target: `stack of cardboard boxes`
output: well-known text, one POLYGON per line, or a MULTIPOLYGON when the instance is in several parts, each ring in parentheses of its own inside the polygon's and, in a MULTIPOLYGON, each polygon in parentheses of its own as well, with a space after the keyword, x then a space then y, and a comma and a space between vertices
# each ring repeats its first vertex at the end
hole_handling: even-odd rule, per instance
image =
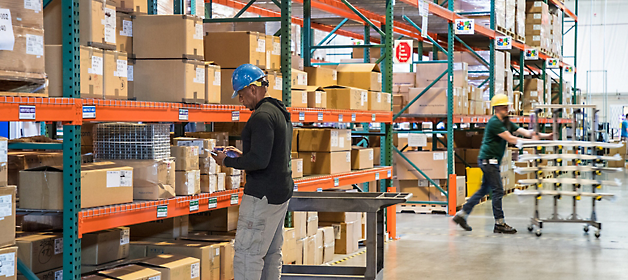
POLYGON ((170 148, 172 157, 175 157, 175 191, 177 195, 183 195, 183 196, 199 194, 201 192, 200 187, 199 151, 198 146, 181 146, 175 145, 170 148))
POLYGON ((298 158, 303 159, 303 175, 324 174, 333 174, 347 172, 351 171, 351 131, 342 129, 301 129, 296 131, 298 144, 297 148, 298 152, 298 158))
POLYGON ((518 38, 524 38, 523 42, 525 43, 526 31, 526 20, 525 22, 526 14, 526 0, 515 0, 515 29, 514 33, 516 34, 518 38))
POLYGON ((283 253, 284 255, 284 263, 291 263, 309 265, 318 265, 332 261, 335 254, 349 254, 358 250, 358 241, 362 239, 362 224, 361 213, 357 213, 293 212, 293 222, 294 228, 285 228, 283 253))
POLYGON ((6 155, 7 153, 7 139, 0 136, 0 155, 5 155, 4 157, 0 156, 0 209, 3 209, 0 212, 0 259, 3 263, 2 271, 5 275, 6 279, 15 279, 15 275, 17 274, 17 260, 18 256, 17 251, 17 247, 15 247, 15 240, 16 232, 15 228, 16 220, 16 186, 8 186, 7 170, 8 164, 6 155), (8 266, 5 268, 5 264, 8 266))
POLYGON ((548 5, 542 1, 529 1, 526 3, 527 7, 525 18, 526 18, 526 25, 525 29, 526 35, 526 44, 530 46, 542 49, 547 51, 551 49, 550 17, 548 5))

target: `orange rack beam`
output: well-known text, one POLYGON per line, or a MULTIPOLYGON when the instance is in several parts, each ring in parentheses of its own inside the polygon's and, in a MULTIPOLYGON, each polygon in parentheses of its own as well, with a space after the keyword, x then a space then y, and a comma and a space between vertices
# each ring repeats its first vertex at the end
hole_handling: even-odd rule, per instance
MULTIPOLYGON (((132 203, 85 209, 79 213, 78 230, 80 238, 84 234, 121 226, 125 226, 181 216, 224 208, 240 204, 243 193, 242 189, 217 192, 210 194, 206 193, 192 196, 181 196, 169 199, 154 201, 136 202, 132 203), (190 201, 198 201, 198 210, 190 210, 190 201), (167 207, 166 214, 158 217, 158 209, 167 207), (216 199, 215 207, 209 208, 209 201, 214 198, 216 199)), ((391 178, 392 167, 381 167, 370 169, 330 175, 305 177, 295 180, 295 186, 298 191, 320 191, 335 187, 391 178)))
MULTIPOLYGON (((487 123, 492 116, 488 115, 453 115, 453 123, 487 123)), ((395 119, 395 123, 406 122, 436 121, 441 118, 429 116, 423 117, 400 117, 395 119)), ((529 123, 530 121, 529 116, 511 116, 509 121, 516 123, 529 123)), ((554 121, 550 118, 540 118, 539 123, 546 124, 550 124, 554 121)), ((572 119, 566 119, 562 118, 557 121, 562 124, 571 123, 572 119)))
POLYGON ((30 97, 10 97, 0 97, 0 121, 57 121, 72 125, 79 125, 82 123, 81 106, 81 102, 71 98, 52 98, 30 97), (20 116, 20 106, 32 106, 35 108, 34 119, 29 117, 24 118, 24 115, 20 116))
POLYGON ((293 122, 323 122, 330 123, 341 122, 350 123, 348 122, 357 123, 368 123, 373 122, 392 123, 392 112, 380 111, 361 111, 339 110, 332 110, 308 108, 294 108, 292 107, 287 109, 291 112, 291 117, 293 122))

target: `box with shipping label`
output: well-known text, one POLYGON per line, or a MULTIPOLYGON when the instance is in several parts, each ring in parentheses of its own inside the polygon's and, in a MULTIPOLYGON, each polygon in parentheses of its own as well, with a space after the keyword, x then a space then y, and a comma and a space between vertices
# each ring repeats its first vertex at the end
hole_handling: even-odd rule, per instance
POLYGON ((410 88, 409 98, 412 99, 423 92, 423 95, 418 99, 408 108, 407 113, 410 114, 447 114, 447 87, 433 87, 426 90, 425 88, 410 88))
POLYGON ((430 201, 429 183, 425 180, 419 180, 415 179, 413 180, 393 180, 394 185, 399 192, 403 192, 412 193, 412 201, 430 201))
MULTIPOLYGON (((58 166, 62 165, 63 156, 61 152, 44 152, 22 151, 12 151, 7 153, 8 163, 3 167, 8 170, 7 178, 8 185, 19 185, 19 171, 42 166, 58 166)), ((7 139, 0 136, 0 146, 7 147, 7 139)), ((83 135, 84 130, 82 130, 83 135)))
POLYGON ((216 174, 201 174, 200 177, 200 187, 201 193, 213 193, 217 191, 218 191, 218 175, 216 174))
POLYGON ((114 279, 142 280, 160 279, 161 275, 160 271, 137 265, 131 264, 97 272, 101 275, 113 278, 114 279))
POLYGON ((175 169, 178 171, 184 171, 199 170, 199 150, 197 146, 170 146, 171 156, 175 158, 175 169))
POLYGON ((148 13, 148 6, 147 1, 137 0, 121 0, 113 2, 116 6, 117 10, 123 11, 126 13, 144 14, 148 13))
POLYGON ((133 51, 136 58, 165 59, 175 59, 175 58, 203 60, 204 56, 203 27, 202 19, 193 16, 181 15, 138 15, 133 22, 133 29, 134 33, 133 42, 133 51))
MULTIPOLYGON (((431 152, 421 151, 409 151, 402 154, 431 179, 447 179, 447 155, 445 151, 435 151, 431 152)), ((395 159, 397 166, 397 178, 401 180, 427 179, 411 165, 407 161, 397 154, 395 154, 395 159)))
MULTIPOLYGON (((81 83, 80 90, 81 98, 104 98, 104 83, 103 79, 104 69, 103 61, 104 57, 104 51, 90 47, 80 46, 80 69, 81 83)), ((62 52, 62 45, 45 45, 46 59, 46 63, 45 67, 49 82, 48 91, 50 97, 63 97, 63 80, 62 71, 63 67, 62 52)))
POLYGON ((337 71, 335 69, 324 67, 305 67, 305 71, 308 75, 308 86, 323 87, 337 85, 338 75, 337 71))
MULTIPOLYGON (((269 70, 271 71, 266 71, 267 75, 266 79, 269 83, 269 86, 267 88, 267 93, 269 96, 279 100, 283 100, 283 81, 281 71, 269 70)), ((231 83, 231 81, 228 82, 231 83)))
POLYGON ((241 185, 242 175, 226 175, 225 178, 225 189, 228 190, 234 190, 240 188, 241 185))
MULTIPOLYGON (((109 47, 115 50, 116 40, 116 8, 113 4, 98 0, 90 0, 81 2, 79 14, 80 45, 85 46, 93 46, 98 48, 109 47)), ((46 32, 45 37, 46 44, 56 45, 57 44, 62 44, 63 40, 62 35, 62 0, 53 0, 46 8, 44 15, 44 24, 50 32, 46 32)))
POLYGON ((252 64, 266 70, 266 35, 257 32, 241 31, 235 32, 209 32, 204 36, 205 46, 205 60, 214 62, 224 68, 229 68, 234 69, 243 64, 252 64))
POLYGON ((231 206, 233 207, 224 208, 211 211, 193 214, 189 215, 189 219, 190 225, 194 231, 230 231, 235 230, 237 226, 237 222, 239 214, 239 206, 231 206))
MULTIPOLYGON (((42 272, 35 274, 35 276, 39 279, 43 280, 52 279, 56 280, 58 279, 62 279, 63 275, 63 268, 61 267, 59 268, 58 268, 42 272)), ((28 280, 25 275, 19 274, 18 274, 16 279, 19 280, 28 280)), ((1 278, 0 279, 4 280, 5 279, 1 278)), ((12 279, 14 278, 10 278, 8 279, 12 279)), ((92 280, 91 277, 90 280, 92 280)), ((92 279, 95 280, 97 279, 92 279)))
POLYGON ((368 110, 368 91, 363 89, 353 87, 341 86, 331 86, 323 88, 327 94, 327 108, 330 109, 355 110, 368 110))
POLYGON ((104 65, 103 69, 104 73, 103 81, 104 85, 103 87, 105 99, 116 99, 127 100, 128 98, 127 71, 128 72, 127 64, 128 60, 127 54, 123 52, 111 51, 106 50, 104 53, 104 65))
POLYGON ((295 228, 284 228, 284 239, 282 249, 282 259, 285 264, 291 264, 297 261, 296 251, 297 253, 297 241, 295 232, 295 228))
POLYGON ((279 70, 281 67, 281 50, 280 37, 270 35, 266 35, 266 43, 265 41, 266 49, 266 69, 279 70))
POLYGON ((291 162, 292 178, 299 178, 303 177, 303 159, 299 158, 295 159, 292 159, 291 162))
POLYGON ((43 7, 42 2, 38 1, 20 1, 4 0, 0 1, 0 5, 4 9, 10 10, 10 17, 6 18, 8 19, 7 23, 10 22, 13 27, 22 27, 38 29, 43 29, 43 7))
POLYGON ((201 275, 200 266, 200 260, 196 258, 178 255, 158 255, 156 257, 141 261, 138 264, 161 272, 161 280, 201 280, 200 273, 201 275))
POLYGON ((235 250, 234 249, 234 236, 218 235, 207 235, 207 233, 195 233, 187 237, 181 238, 181 240, 200 241, 207 243, 211 243, 216 244, 220 246, 220 280, 232 280, 234 277, 233 263, 235 250))
POLYGON ((97 232, 83 234, 81 241, 81 263, 85 265, 98 265, 118 260, 123 259, 129 256, 130 230, 128 227, 121 227, 97 232))
POLYGON ((307 72, 301 71, 296 69, 292 69, 292 79, 291 83, 292 89, 306 90, 308 85, 308 77, 307 72))
POLYGON ((352 170, 359 170, 364 169, 373 168, 373 149, 369 148, 365 148, 353 146, 351 151, 352 161, 352 170))
POLYGON ((306 230, 307 232, 307 213, 305 212, 300 212, 296 211, 294 212, 293 213, 293 224, 294 226, 296 239, 302 239, 306 237, 307 235, 306 230))
POLYGON ((323 223, 343 223, 357 221, 359 220, 358 213, 354 212, 319 212, 318 214, 320 222, 323 223))
MULTIPOLYGON (((406 84, 414 86, 415 82, 415 76, 416 74, 412 72, 408 72, 410 73, 393 73, 393 84, 395 85, 406 84)), ((417 68, 422 66, 420 65, 415 67, 417 67, 417 68)))
MULTIPOLYGON (((115 204, 128 203, 133 201, 133 167, 115 167, 109 162, 98 163, 84 164, 81 167, 81 180, 82 184, 81 193, 81 208, 88 208, 115 204)), ((36 168, 20 171, 20 195, 21 199, 20 208, 33 209, 63 210, 63 171, 61 166, 57 167, 44 166, 36 168)))
MULTIPOLYGON (((212 104, 220 104, 221 102, 222 79, 221 74, 221 70, 220 66, 211 63, 205 62, 205 103, 212 104)), ((229 87, 229 84, 226 85, 229 87)))
MULTIPOLYGON (((213 150, 216 146, 216 140, 214 139, 197 138, 189 137, 177 137, 173 139, 173 145, 178 146, 194 146, 198 148, 198 156, 202 158, 206 158, 210 157, 209 151, 213 150)), ((203 173, 206 174, 215 174, 213 173, 203 173)))
MULTIPOLYGON (((7 280, 15 280, 18 271, 17 269, 18 257, 17 247, 6 247, 0 249, 0 259, 4 261, 2 261, 2 275, 0 275, 0 279, 7 280)), ((22 262, 25 262, 25 259, 21 259, 22 262)))
MULTIPOLYGON (((199 165, 200 171, 202 175, 214 175, 220 173, 221 169, 221 168, 212 157, 203 157, 199 158, 199 165)), ((209 140, 213 140, 215 139, 211 139, 209 140)))
POLYGON ((17 257, 34 273, 38 273, 49 270, 58 268, 63 266, 63 237, 61 233, 56 234, 50 233, 41 233, 20 237, 16 239, 17 249, 18 247, 17 257))
POLYGON ((368 110, 371 111, 381 111, 384 106, 385 101, 385 97, 381 92, 377 91, 369 91, 368 94, 368 110))
POLYGON ((301 238, 296 240, 296 257, 297 259, 295 263, 298 264, 303 264, 304 250, 304 244, 305 238, 301 238))
POLYGON ((298 141, 298 148, 299 152, 304 151, 318 151, 323 152, 346 151, 351 150, 351 131, 344 129, 329 129, 305 129, 299 130, 298 141))
POLYGON ((130 55, 134 54, 133 53, 133 17, 129 14, 117 12, 116 15, 116 39, 117 51, 124 52, 130 55))
POLYGON ((299 152, 299 158, 303 158, 303 171, 304 175, 331 174, 343 173, 351 171, 351 151, 340 151, 338 152, 299 152))
POLYGON ((16 186, 10 186, 8 187, 0 187, 0 247, 12 245, 15 243, 16 213, 16 186))
POLYGON ((217 185, 216 187, 217 191, 225 191, 226 189, 226 174, 224 173, 218 173, 217 176, 217 185))
POLYGON ((316 215, 309 215, 312 213, 317 213, 315 212, 307 212, 306 232, 306 236, 313 236, 317 234, 318 227, 319 223, 318 216, 316 215))
POLYGON ((175 193, 178 195, 193 195, 201 193, 200 186, 200 170, 192 170, 188 171, 175 171, 175 193))
POLYGON ((332 226, 334 230, 334 236, 335 238, 334 243, 335 247, 334 254, 350 254, 358 250, 358 240, 355 240, 354 227, 354 222, 348 222, 346 223, 322 223, 322 226, 332 226))
POLYGON ((308 106, 308 92, 305 90, 292 90, 291 93, 291 106, 289 107, 303 108, 307 108, 308 106))
POLYGON ((189 216, 180 216, 140 224, 132 225, 130 227, 131 236, 133 240, 137 240, 149 238, 166 240, 178 238, 183 236, 187 236, 189 229, 189 216))
POLYGON ((140 101, 184 102, 195 103, 205 103, 205 65, 203 61, 180 59, 155 59, 153 60, 136 60, 134 67, 134 71, 133 76, 138 78, 134 82, 134 97, 140 101))
POLYGON ((186 256, 192 257, 200 260, 200 279, 207 280, 220 279, 220 258, 221 260, 220 249, 221 245, 218 243, 209 243, 200 241, 184 240, 176 240, 178 241, 162 242, 147 246, 147 256, 152 257, 164 254, 168 254, 186 256))
POLYGON ((23 79, 27 78, 39 80, 43 80, 45 76, 44 38, 43 30, 15 26, 10 34, 8 39, 5 39, 10 43, 9 48, 4 48, 0 53, 0 70, 7 79, 15 78, 16 79, 23 79))
POLYGON ((325 90, 323 88, 315 86, 308 86, 307 91, 307 107, 310 108, 327 108, 327 94, 325 90))
POLYGON ((175 164, 174 160, 112 160, 111 162, 116 166, 128 166, 133 168, 133 196, 134 200, 155 200, 172 198, 176 195, 174 190, 175 178, 175 164))
POLYGON ((337 67, 338 75, 338 85, 358 88, 367 90, 376 91, 382 90, 382 77, 378 64, 363 63, 361 64, 341 64, 337 67))

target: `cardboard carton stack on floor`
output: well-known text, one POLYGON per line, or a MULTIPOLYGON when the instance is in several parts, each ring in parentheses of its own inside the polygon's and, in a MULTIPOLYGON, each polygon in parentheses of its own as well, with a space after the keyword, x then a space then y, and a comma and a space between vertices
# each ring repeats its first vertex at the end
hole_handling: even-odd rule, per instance
POLYGON ((0 212, 0 259, 3 265, 2 270, 4 274, 5 279, 16 279, 15 276, 17 273, 17 250, 15 238, 16 234, 15 226, 16 224, 16 187, 7 185, 8 181, 7 172, 8 167, 7 148, 7 139, 0 136, 0 209, 3 209, 0 212), (5 270, 5 263, 7 266, 5 270))
POLYGON ((303 175, 326 174, 333 174, 347 172, 351 171, 351 130, 329 129, 302 129, 298 131, 298 158, 303 159, 303 175))

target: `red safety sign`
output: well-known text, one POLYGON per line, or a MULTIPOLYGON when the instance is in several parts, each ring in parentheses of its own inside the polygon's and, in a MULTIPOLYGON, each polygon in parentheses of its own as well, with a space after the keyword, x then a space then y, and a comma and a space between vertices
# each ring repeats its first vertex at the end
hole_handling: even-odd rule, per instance
POLYGON ((408 64, 412 63, 413 45, 413 44, 412 40, 395 40, 394 43, 394 63, 408 64))

